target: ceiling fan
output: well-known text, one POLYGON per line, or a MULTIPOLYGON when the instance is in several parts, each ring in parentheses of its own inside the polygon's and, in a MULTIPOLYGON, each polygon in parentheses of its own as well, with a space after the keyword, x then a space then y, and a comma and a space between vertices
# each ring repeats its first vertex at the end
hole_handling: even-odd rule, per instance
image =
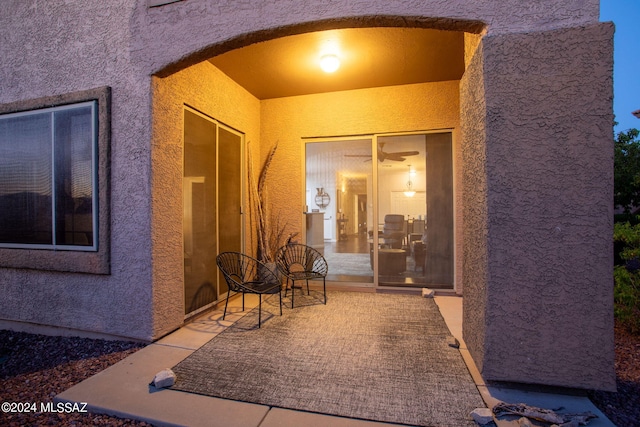
MULTIPOLYGON (((406 160, 406 157, 411 156, 418 155, 420 151, 412 151, 390 152, 383 151, 384 143, 379 143, 378 147, 377 154, 378 161, 382 163, 386 160, 398 161, 401 162, 406 160)), ((371 159, 372 155, 359 155, 355 154, 353 155, 345 154, 345 157, 367 157, 371 159)))

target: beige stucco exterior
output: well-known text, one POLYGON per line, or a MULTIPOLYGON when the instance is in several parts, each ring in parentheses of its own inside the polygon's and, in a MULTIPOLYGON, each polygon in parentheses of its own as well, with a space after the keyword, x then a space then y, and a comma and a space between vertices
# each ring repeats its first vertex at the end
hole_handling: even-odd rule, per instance
POLYGON ((110 197, 110 267, 108 275, 23 268, 0 258, 0 325, 12 327, 47 326, 66 331, 155 340, 183 323, 181 194, 183 105, 188 105, 244 132, 257 164, 278 140, 269 193, 269 203, 286 213, 294 227, 302 225, 302 194, 302 181, 301 137, 438 129, 453 130, 456 214, 456 289, 464 294, 464 332, 466 342, 485 379, 588 388, 613 389, 612 246, 612 25, 598 23, 598 0, 501 1, 475 0, 335 1, 329 9, 324 1, 235 1, 193 0, 149 8, 146 0, 39 2, 8 0, 0 17, 0 58, 0 105, 111 86, 110 197), (381 25, 413 26, 465 31, 465 72, 461 80, 323 94, 259 101, 204 60, 227 50, 270 38, 319 29, 381 25))
POLYGON ((495 380, 521 381, 534 375, 550 378, 561 385, 583 387, 599 378, 611 377, 610 355, 599 350, 613 347, 613 336, 604 332, 612 327, 611 300, 612 278, 610 273, 612 246, 612 195, 611 186, 613 166, 610 130, 599 125, 612 96, 610 74, 613 67, 610 45, 612 25, 595 25, 576 29, 563 29, 532 34, 485 36, 468 79, 463 80, 463 97, 471 103, 462 106, 465 175, 477 184, 478 193, 465 191, 465 271, 465 298, 464 323, 465 337, 484 375, 495 380), (483 121, 474 116, 479 113, 486 115, 483 121), (484 122, 484 131, 477 127, 484 122))

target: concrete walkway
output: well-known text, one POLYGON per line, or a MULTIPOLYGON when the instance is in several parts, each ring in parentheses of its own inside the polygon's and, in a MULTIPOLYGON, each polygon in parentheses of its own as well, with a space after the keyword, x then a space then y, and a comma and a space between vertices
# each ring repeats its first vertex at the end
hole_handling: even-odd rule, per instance
MULTIPOLYGON (((392 426, 392 424, 367 421, 296 411, 210 397, 166 389, 158 390, 149 385, 155 374, 164 369, 174 366, 234 322, 257 304, 257 299, 247 295, 245 312, 241 311, 239 298, 230 301, 226 319, 222 320, 222 310, 210 312, 164 338, 140 350, 118 363, 56 396, 55 400, 63 402, 85 402, 90 411, 146 421, 157 426, 284 427, 306 426, 311 427, 361 427, 392 426)), ((462 298, 451 296, 437 296, 435 300, 453 336, 461 342, 460 351, 487 406, 491 407, 500 401, 512 403, 526 403, 534 406, 550 408, 564 407, 569 412, 591 411, 600 417, 590 422, 591 427, 616 427, 585 397, 489 387, 484 383, 462 339, 462 298)), ((498 426, 519 426, 515 421, 500 421, 498 426)))
MULTIPOLYGON (((452 335, 460 341, 460 352, 487 407, 492 408, 500 402, 513 403, 525 403, 531 406, 549 409, 564 408, 565 413, 580 413, 589 411, 599 417, 590 421, 588 427, 616 427, 586 396, 570 395, 536 391, 534 386, 519 389, 498 387, 487 385, 480 374, 462 338, 462 297, 436 296, 435 299, 438 306, 452 335)), ((517 420, 501 420, 496 424, 500 427, 506 426, 519 427, 517 420)))

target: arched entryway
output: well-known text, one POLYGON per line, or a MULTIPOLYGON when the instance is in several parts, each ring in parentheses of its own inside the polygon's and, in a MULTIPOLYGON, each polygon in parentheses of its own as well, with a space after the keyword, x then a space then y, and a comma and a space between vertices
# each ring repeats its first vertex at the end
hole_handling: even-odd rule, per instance
MULTIPOLYGON (((375 103, 365 103, 371 91, 378 91, 388 102, 385 115, 402 118, 415 124, 395 131, 453 128, 453 165, 457 175, 454 182, 455 206, 455 289, 466 297, 463 309, 465 341, 486 378, 567 385, 586 384, 584 371, 604 373, 610 385, 611 341, 593 360, 570 348, 548 350, 544 364, 555 367, 542 378, 539 369, 543 362, 528 357, 540 347, 539 337, 561 335, 600 348, 599 342, 610 338, 609 251, 609 182, 610 147, 602 145, 611 122, 608 85, 610 78, 611 29, 599 23, 585 27, 559 24, 554 13, 546 25, 527 16, 520 20, 492 8, 491 12, 448 2, 456 11, 423 12, 427 15, 484 18, 492 24, 486 35, 478 21, 407 17, 394 8, 404 2, 370 5, 381 16, 320 20, 317 7, 304 14, 311 23, 299 23, 287 13, 266 16, 253 26, 234 20, 218 31, 203 30, 216 42, 185 42, 170 46, 173 64, 155 67, 157 77, 177 82, 177 74, 199 90, 190 97, 198 103, 229 100, 219 94, 233 92, 234 102, 214 107, 231 120, 246 120, 235 128, 248 129, 245 140, 255 149, 256 169, 277 140, 283 157, 275 160, 271 195, 286 194, 286 200, 271 199, 287 218, 301 218, 304 187, 290 184, 302 182, 300 136, 352 136, 378 132, 379 123, 364 123, 375 103), (418 108, 407 110, 404 101, 385 87, 355 90, 364 102, 355 103, 342 91, 317 94, 324 102, 311 104, 309 95, 284 98, 257 99, 220 70, 203 61, 238 48, 278 38, 325 30, 380 27, 427 28, 464 33, 464 71, 459 81, 453 81, 458 104, 434 104, 434 93, 420 93, 410 84, 406 96, 420 97, 412 105, 422 108, 453 109, 458 121, 454 126, 441 123, 425 127, 412 121, 425 116, 418 108), (338 116, 355 129, 334 134, 327 131, 338 116), (216 76, 213 87, 202 88, 202 73, 216 76), (560 304, 571 312, 548 312, 548 307, 560 304), (509 346, 532 328, 520 346, 509 346), (280 129, 298 129, 293 135, 281 135, 280 129), (529 197, 543 197, 544 203, 532 204, 529 197), (545 250, 531 251, 543 242, 545 250), (586 367, 573 375, 574 366, 586 367), (524 300, 533 308, 523 310, 524 300), (606 328, 589 327, 597 322, 606 328), (541 284, 549 293, 539 293, 541 284), (594 210, 594 196, 600 208, 594 210), (533 322, 529 314, 537 313, 533 322)), ((353 12, 331 11, 351 17, 353 12)))
MULTIPOLYGON (((175 63, 158 73, 155 105, 166 103, 187 105, 239 131, 248 143, 254 163, 250 168, 259 172, 268 152, 277 144, 277 152, 271 161, 267 189, 269 221, 275 226, 273 232, 285 238, 291 233, 298 234, 298 240, 307 241, 306 222, 315 210, 324 214, 324 243, 330 252, 345 239, 363 240, 357 246, 371 262, 366 263, 370 279, 354 281, 364 286, 421 287, 430 285, 462 292, 462 263, 461 232, 461 148, 459 84, 468 63, 469 51, 475 49, 479 40, 477 23, 456 23, 394 17, 381 22, 376 18, 307 24, 247 35, 209 49, 211 57, 194 65, 187 66, 193 58, 182 61, 184 69, 177 72, 175 63), (355 135, 376 134, 374 145, 379 147, 378 138, 393 140, 389 135, 434 134, 439 132, 448 135, 448 181, 450 226, 445 245, 448 254, 441 263, 449 263, 446 278, 428 282, 424 280, 427 263, 434 271, 433 258, 424 259, 415 241, 426 239, 427 199, 431 202, 432 212, 436 212, 433 197, 425 197, 426 177, 426 150, 414 166, 420 166, 423 179, 419 184, 425 207, 399 213, 404 217, 400 248, 386 248, 382 236, 378 245, 378 223, 383 224, 384 214, 405 205, 394 198, 404 190, 407 159, 375 158, 384 167, 369 173, 369 193, 361 218, 369 219, 352 233, 345 227, 341 236, 339 227, 358 220, 344 215, 352 209, 337 206, 336 175, 330 178, 335 203, 318 208, 310 202, 306 171, 305 139, 349 138, 355 135), (320 69, 320 59, 331 54, 341 62, 337 71, 328 74, 320 69), (388 268, 388 251, 402 251, 402 268, 388 268), (397 186, 379 185, 378 173, 384 183, 397 180, 397 186), (184 86, 184 81, 197 82, 198 90, 184 86), (385 258, 381 266, 379 250, 385 258), (311 31, 315 28, 337 28, 311 31)), ((250 217, 251 196, 245 194, 244 224, 247 231, 244 241, 246 252, 255 252, 254 218, 250 217)), ((348 274, 336 267, 334 280, 341 282, 348 274)), ((432 189, 436 187, 433 175, 429 184, 432 189)), ((224 185, 224 177, 220 177, 217 185, 224 185)), ((201 58, 204 54, 200 52, 191 56, 201 58)))

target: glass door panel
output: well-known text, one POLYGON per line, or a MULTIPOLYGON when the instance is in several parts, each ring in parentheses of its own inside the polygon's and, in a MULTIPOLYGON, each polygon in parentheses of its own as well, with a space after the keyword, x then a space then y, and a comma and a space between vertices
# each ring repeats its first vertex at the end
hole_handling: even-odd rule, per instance
POLYGON ((206 117, 189 110, 184 110, 184 166, 183 189, 183 224, 184 246, 184 280, 185 314, 188 314, 217 299, 218 295, 216 287, 217 268, 215 262, 217 236, 216 217, 216 124, 206 117))
POLYGON ((306 199, 306 243, 322 252, 330 267, 328 280, 343 282, 373 283, 373 264, 371 239, 375 226, 373 212, 373 192, 371 138, 363 138, 305 143, 306 199))
POLYGON ((185 315, 193 315, 224 297, 228 290, 226 283, 219 274, 216 263, 217 254, 224 251, 242 252, 242 202, 243 198, 242 175, 242 164, 243 142, 242 135, 195 111, 184 109, 184 158, 183 203, 184 269, 184 279, 185 315))
MULTIPOLYGON (((218 179, 220 184, 218 188, 218 203, 219 221, 218 226, 219 244, 218 253, 229 251, 242 252, 242 219, 241 215, 242 197, 242 140, 241 136, 223 127, 219 127, 218 140, 218 179)), ((227 283, 219 273, 219 294, 223 296, 228 290, 227 283)))
POLYGON ((378 157, 377 167, 378 185, 378 207, 379 229, 377 245, 378 273, 378 285, 384 286, 453 288, 453 178, 451 140, 451 133, 386 136, 377 137, 378 157))
POLYGON ((322 251, 329 264, 329 281, 371 283, 375 286, 453 288, 453 217, 453 174, 451 132, 440 133, 389 135, 326 141, 314 141, 305 143, 306 203, 306 243, 322 251), (372 147, 377 147, 377 151, 372 154, 372 147))

